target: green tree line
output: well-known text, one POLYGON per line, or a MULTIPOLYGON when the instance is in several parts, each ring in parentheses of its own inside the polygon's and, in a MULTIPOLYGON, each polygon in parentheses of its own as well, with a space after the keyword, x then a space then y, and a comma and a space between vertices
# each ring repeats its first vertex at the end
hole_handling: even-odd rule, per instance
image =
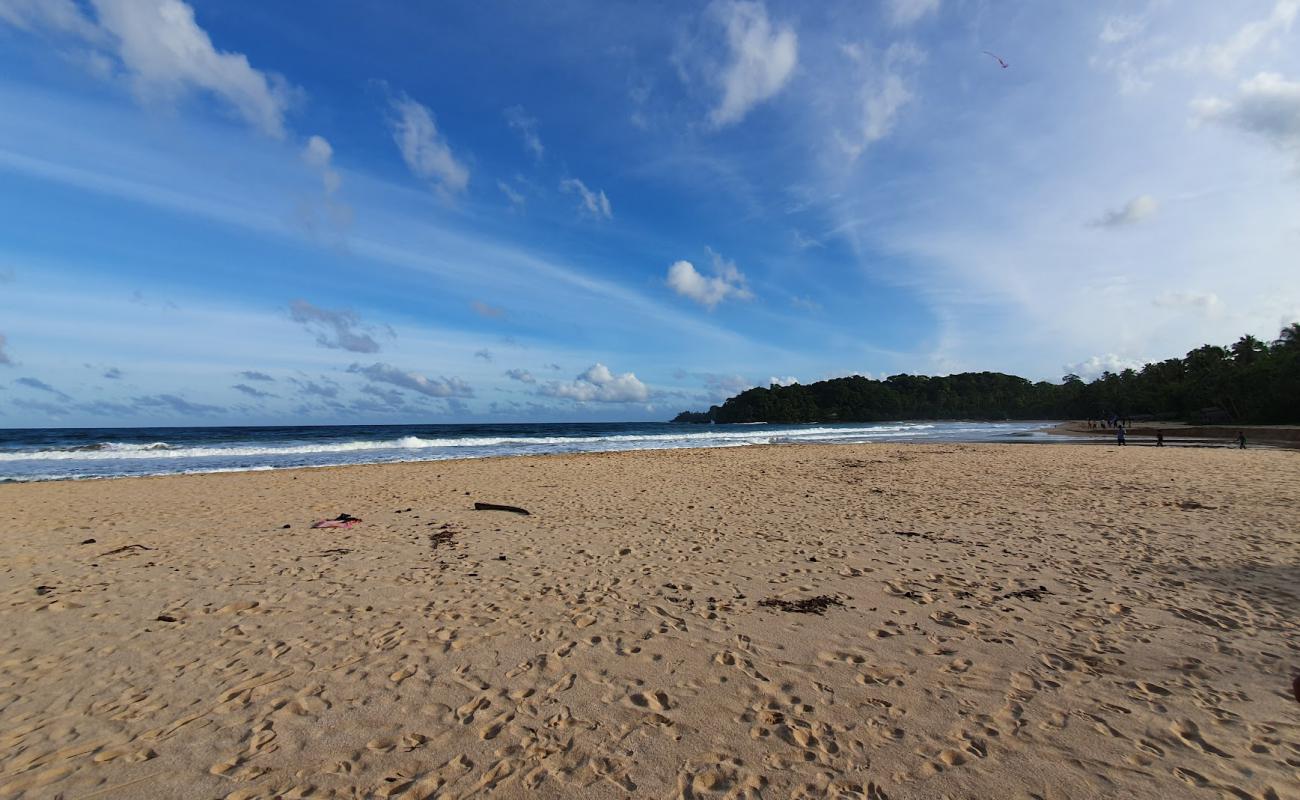
POLYGON ((1252 424, 1300 423, 1300 323, 1292 323, 1270 344, 1247 334, 1228 347, 1205 345, 1181 357, 1146 364, 1141 370, 1108 371, 1089 383, 1070 373, 1059 383, 1030 381, 1016 376, 991 372, 965 373, 936 377, 902 374, 878 380, 854 376, 811 383, 749 389, 704 412, 682 412, 673 421, 730 423, 753 422, 861 422, 926 419, 1080 419, 1117 417, 1252 424))

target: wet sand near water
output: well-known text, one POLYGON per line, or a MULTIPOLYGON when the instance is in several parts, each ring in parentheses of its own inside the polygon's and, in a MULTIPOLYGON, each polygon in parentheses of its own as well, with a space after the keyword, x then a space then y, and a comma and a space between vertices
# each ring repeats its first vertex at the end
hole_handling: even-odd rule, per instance
POLYGON ((762 447, 534 457, 0 486, 0 797, 815 798, 1300 798, 1300 705, 1290 694, 1300 655, 1300 453, 1072 445, 879 445, 762 447), (310 530, 310 522, 346 513, 364 520, 353 528, 310 530), (473 509, 475 501, 518 506, 531 513, 473 509))

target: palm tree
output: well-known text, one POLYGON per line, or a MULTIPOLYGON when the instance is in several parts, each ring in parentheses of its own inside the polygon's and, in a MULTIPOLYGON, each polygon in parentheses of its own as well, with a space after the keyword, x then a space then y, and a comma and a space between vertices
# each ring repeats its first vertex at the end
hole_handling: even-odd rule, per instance
POLYGON ((1252 335, 1246 334, 1230 347, 1235 362, 1242 365, 1254 363, 1260 355, 1267 352, 1267 345, 1252 335))
POLYGON ((1290 350, 1291 349, 1300 348, 1300 322, 1292 322, 1281 330, 1278 339, 1274 341, 1273 346, 1279 348, 1290 350))

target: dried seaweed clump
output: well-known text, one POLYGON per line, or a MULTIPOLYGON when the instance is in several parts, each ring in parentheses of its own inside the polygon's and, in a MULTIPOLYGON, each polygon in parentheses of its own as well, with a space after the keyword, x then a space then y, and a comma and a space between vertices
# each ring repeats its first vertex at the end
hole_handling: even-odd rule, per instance
POLYGON ((759 606, 775 608, 788 613, 800 613, 821 615, 831 607, 841 607, 845 604, 835 596, 822 595, 815 597, 792 601, 783 599, 773 598, 765 599, 759 602, 759 606))

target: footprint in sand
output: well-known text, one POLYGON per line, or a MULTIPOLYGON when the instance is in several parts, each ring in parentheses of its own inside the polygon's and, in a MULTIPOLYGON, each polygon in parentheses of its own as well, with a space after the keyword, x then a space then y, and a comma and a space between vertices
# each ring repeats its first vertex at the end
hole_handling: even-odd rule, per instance
POLYGON ((389 675, 389 680, 396 684, 400 684, 404 681, 412 676, 416 673, 417 669, 416 665, 407 665, 389 675))
POLYGON ((513 720, 515 716, 513 712, 502 712, 490 721, 479 733, 479 738, 486 741, 494 739, 501 732, 503 728, 513 720))
POLYGON ((1232 759, 1233 756, 1216 747, 1205 740, 1195 722, 1188 719, 1183 719, 1175 722, 1170 726, 1170 730, 1188 747, 1195 747, 1206 753, 1224 758, 1232 759))
POLYGON ((400 749, 404 752, 409 752, 421 746, 429 740, 426 736, 416 733, 407 733, 396 739, 388 738, 379 738, 367 742, 366 747, 373 752, 386 753, 400 749))
POLYGON ((854 665, 860 665, 868 662, 868 657, 864 654, 860 653, 840 652, 822 652, 818 654, 818 659, 825 663, 833 663, 837 662, 846 663, 854 665))
POLYGON ((491 699, 485 695, 479 695, 456 709, 455 715, 457 720, 462 724, 469 724, 473 722, 474 717, 477 712, 487 708, 491 705, 491 699))
POLYGON ((148 760, 156 756, 156 752, 149 748, 139 748, 127 745, 107 748, 95 754, 92 760, 96 763, 105 763, 119 760, 125 763, 137 763, 148 760))
POLYGON ((238 613, 251 610, 260 607, 259 601, 239 601, 219 608, 215 613, 219 615, 226 614, 238 613))
POLYGON ((929 615, 932 620, 937 623, 949 627, 957 627, 966 628, 971 627, 971 623, 967 620, 950 611, 935 611, 929 615))
POLYGON ((663 690, 643 693, 634 693, 627 696, 626 702, 634 707, 659 711, 669 710, 672 706, 672 700, 663 690))
POLYGON ((550 697, 568 690, 574 685, 576 678, 576 673, 568 673, 545 690, 545 694, 550 697))

